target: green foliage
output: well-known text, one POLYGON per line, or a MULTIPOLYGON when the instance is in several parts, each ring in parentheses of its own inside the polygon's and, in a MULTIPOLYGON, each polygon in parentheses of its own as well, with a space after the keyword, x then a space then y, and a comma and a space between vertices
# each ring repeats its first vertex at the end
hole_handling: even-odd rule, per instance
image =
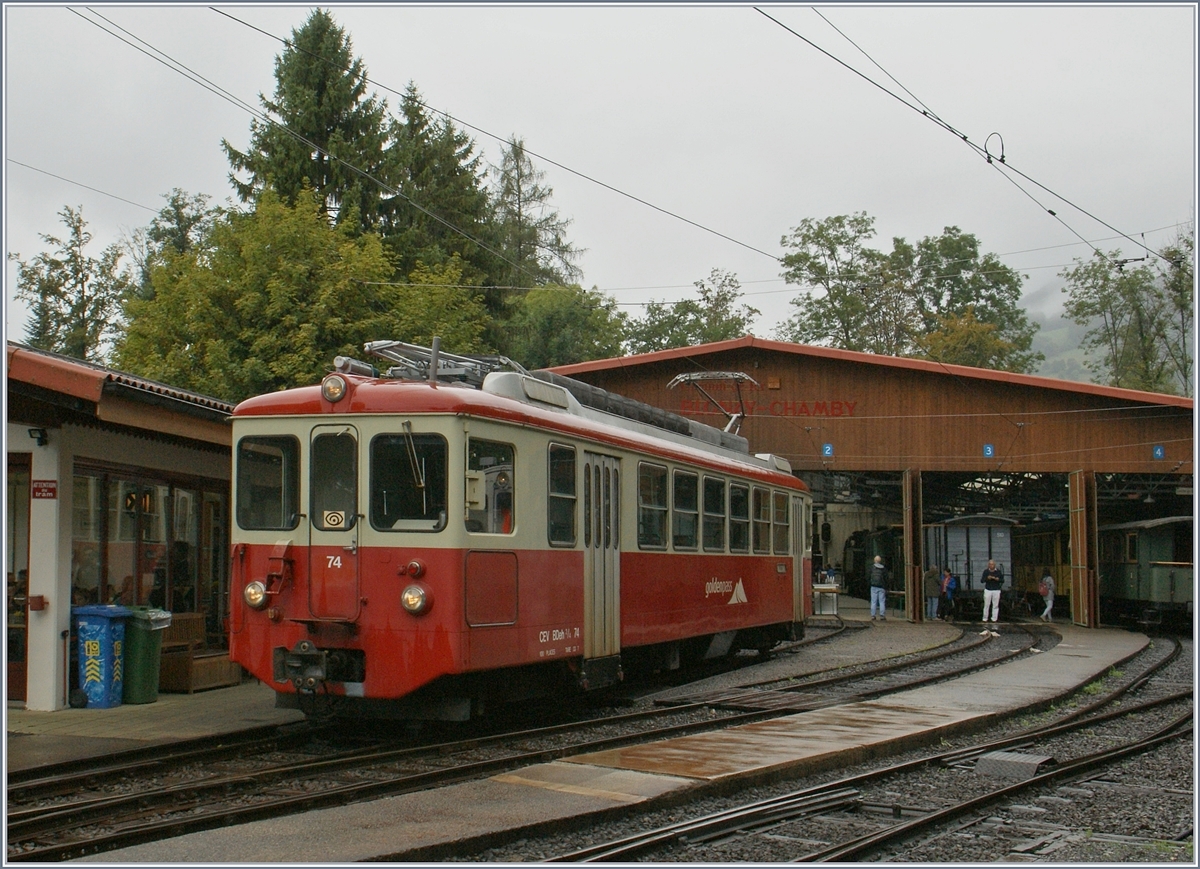
POLYGON ((225 140, 221 143, 234 170, 229 176, 242 202, 252 202, 266 189, 272 189, 290 204, 308 188, 317 192, 322 211, 337 215, 340 224, 353 214, 355 231, 375 228, 388 204, 379 185, 363 174, 382 179, 386 142, 384 124, 387 103, 367 94, 367 73, 360 59, 353 57, 350 38, 326 11, 319 9, 296 31, 275 64, 276 90, 272 100, 259 96, 264 110, 280 122, 252 121, 249 147, 242 153, 225 140), (237 178, 237 171, 250 173, 247 181, 237 178))
POLYGON ((1031 372, 1044 357, 1030 349, 1037 328, 1019 306, 1022 277, 991 254, 980 254, 978 239, 956 227, 946 227, 941 236, 924 238, 915 246, 897 237, 889 254, 866 246, 875 235, 874 218, 861 212, 819 220, 805 219, 780 241, 789 252, 782 259, 785 279, 806 289, 791 302, 798 311, 776 331, 779 339, 889 355, 927 357, 943 362, 1019 372, 1031 372))
POLYGON ((168 194, 164 194, 167 203, 152 220, 149 226, 136 229, 125 242, 125 249, 135 264, 139 282, 130 291, 144 298, 151 298, 154 292, 150 284, 150 269, 166 252, 185 253, 206 241, 221 210, 208 205, 210 198, 207 194, 189 194, 176 187, 168 194))
MULTIPOLYGON (((401 100, 401 118, 392 120, 388 128, 389 148, 386 157, 385 175, 400 193, 388 201, 388 209, 379 229, 396 262, 398 274, 409 274, 420 262, 437 266, 458 255, 465 284, 481 284, 488 272, 488 256, 480 245, 486 236, 490 215, 488 194, 482 183, 484 174, 479 156, 474 153, 474 142, 446 118, 432 120, 417 89, 410 82, 401 100)), ((500 311, 501 296, 489 292, 485 297, 492 312, 500 311)))
POLYGON ((572 221, 562 218, 550 204, 554 190, 544 184, 545 173, 535 167, 525 151, 523 138, 512 136, 503 153, 501 164, 492 170, 497 182, 492 205, 497 250, 505 257, 495 265, 493 276, 497 283, 517 287, 530 287, 543 284, 565 285, 580 277, 581 273, 575 262, 580 253, 566 238, 566 231, 572 221))
POLYGON ((1088 327, 1083 343, 1087 367, 1100 381, 1112 386, 1155 392, 1192 394, 1192 344, 1194 340, 1193 247, 1190 235, 1182 235, 1162 251, 1166 264, 1144 265, 1131 269, 1121 262, 1120 250, 1108 255, 1097 253, 1088 261, 1076 260, 1074 266, 1063 271, 1066 315, 1074 322, 1088 327))
POLYGON ((17 297, 30 305, 31 315, 26 327, 26 339, 30 346, 89 361, 104 362, 107 347, 120 325, 120 302, 134 283, 127 272, 119 271, 122 252, 118 245, 111 245, 102 252, 98 260, 87 255, 85 249, 92 239, 80 207, 76 209, 66 206, 58 213, 68 231, 65 239, 44 234, 40 236, 54 251, 40 253, 30 261, 23 261, 18 253, 9 253, 9 259, 17 263, 17 297))
POLYGON ((619 356, 625 333, 626 316, 617 310, 614 301, 595 290, 588 291, 575 286, 551 285, 532 289, 519 298, 505 327, 509 340, 506 354, 530 369, 542 368, 619 356))
POLYGON ((376 235, 355 236, 348 227, 334 228, 322 211, 318 194, 301 192, 293 206, 266 190, 251 214, 228 213, 215 223, 206 242, 182 253, 168 251, 151 270, 152 298, 131 298, 127 304, 128 327, 115 353, 118 364, 128 371, 234 401, 283 388, 313 383, 326 371, 335 354, 355 355, 364 341, 393 334, 416 318, 411 309, 425 304, 387 286, 393 267, 376 235))
POLYGON ((628 328, 627 346, 630 352, 640 353, 732 339, 748 334, 753 321, 760 313, 757 309, 737 303, 741 297, 740 284, 732 273, 713 269, 707 279, 695 282, 699 299, 687 299, 672 303, 650 301, 642 319, 630 321, 628 328))

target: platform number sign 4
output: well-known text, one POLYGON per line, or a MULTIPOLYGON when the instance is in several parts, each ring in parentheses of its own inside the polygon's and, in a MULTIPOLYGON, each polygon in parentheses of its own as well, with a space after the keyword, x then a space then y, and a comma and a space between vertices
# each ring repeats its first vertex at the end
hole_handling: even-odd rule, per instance
POLYGON ((995 449, 993 444, 983 444, 983 456, 986 458, 991 458, 995 456, 995 449))
POLYGON ((1152 447, 1152 452, 1154 460, 1161 460, 1165 459, 1165 447, 1162 445, 1156 445, 1152 447))
POLYGON ((822 457, 832 457, 834 453, 833 446, 831 443, 824 443, 822 449, 822 457))

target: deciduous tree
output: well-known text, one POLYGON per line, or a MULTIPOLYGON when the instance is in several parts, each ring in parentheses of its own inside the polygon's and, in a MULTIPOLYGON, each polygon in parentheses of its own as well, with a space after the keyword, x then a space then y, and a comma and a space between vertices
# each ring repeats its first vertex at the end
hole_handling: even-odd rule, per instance
POLYGON ((757 309, 737 302, 741 297, 740 284, 734 274, 714 268, 707 279, 695 282, 698 298, 686 299, 672 303, 652 301, 648 304, 644 316, 629 323, 627 345, 630 352, 640 353, 732 339, 748 334, 753 321, 760 313, 757 309))
POLYGON ((507 354, 529 369, 569 364, 620 355, 625 333, 626 315, 618 311, 613 300, 596 290, 584 290, 576 286, 547 285, 529 290, 517 300, 505 328, 510 336, 507 354))

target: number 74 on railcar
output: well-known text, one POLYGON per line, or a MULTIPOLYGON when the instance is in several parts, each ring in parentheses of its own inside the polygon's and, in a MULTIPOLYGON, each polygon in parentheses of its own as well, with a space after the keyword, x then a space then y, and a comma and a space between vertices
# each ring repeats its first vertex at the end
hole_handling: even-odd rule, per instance
POLYGON ((633 670, 670 668, 798 637, 811 603, 808 491, 782 458, 750 455, 745 439, 547 372, 530 373, 504 358, 456 356, 397 342, 371 342, 367 352, 396 363, 383 373, 368 363, 341 357, 321 384, 260 396, 241 403, 233 413, 234 471, 230 641, 232 658, 277 692, 277 703, 311 713, 461 721, 502 702, 603 688, 633 670))

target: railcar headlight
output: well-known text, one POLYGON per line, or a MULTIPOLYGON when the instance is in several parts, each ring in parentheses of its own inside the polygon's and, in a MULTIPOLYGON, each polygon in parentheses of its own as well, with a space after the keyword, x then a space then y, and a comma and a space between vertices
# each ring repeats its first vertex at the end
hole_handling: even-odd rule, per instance
POLYGON ((347 390, 347 381, 341 376, 337 374, 333 374, 326 377, 322 383, 322 394, 325 399, 331 403, 335 403, 344 397, 347 390))
POLYGON ((401 594, 401 603, 404 609, 415 616, 428 611, 432 603, 430 595, 421 585, 414 584, 405 587, 401 594))
POLYGON ((261 609, 265 604, 267 600, 267 596, 265 584, 260 581, 256 580, 249 583, 245 588, 243 594, 244 599, 247 605, 255 609, 261 609))

